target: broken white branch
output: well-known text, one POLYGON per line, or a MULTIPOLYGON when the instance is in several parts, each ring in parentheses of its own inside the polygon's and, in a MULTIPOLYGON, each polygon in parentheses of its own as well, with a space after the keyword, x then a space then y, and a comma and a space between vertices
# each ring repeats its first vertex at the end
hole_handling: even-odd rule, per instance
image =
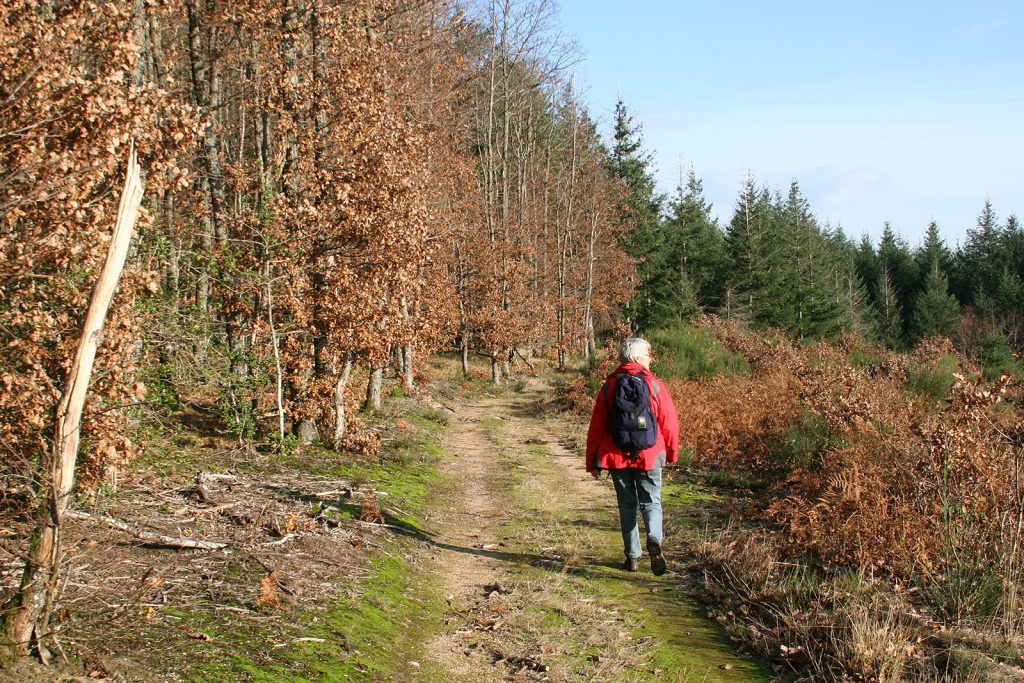
POLYGON ((150 544, 176 548, 214 550, 227 547, 228 543, 201 540, 184 537, 175 537, 144 531, 127 523, 105 515, 94 515, 77 511, 67 510, 64 515, 73 519, 86 520, 94 520, 116 529, 124 531, 136 538, 150 544))
POLYGON ((279 546, 284 544, 296 536, 296 534, 288 532, 285 536, 278 540, 262 544, 265 546, 279 546))

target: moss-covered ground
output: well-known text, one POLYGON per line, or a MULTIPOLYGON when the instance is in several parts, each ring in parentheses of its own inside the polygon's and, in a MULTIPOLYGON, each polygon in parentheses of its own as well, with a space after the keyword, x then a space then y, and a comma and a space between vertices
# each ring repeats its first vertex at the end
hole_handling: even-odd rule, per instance
MULTIPOLYGON (((586 602, 618 615, 629 634, 624 638, 634 650, 631 665, 610 676, 608 680, 651 681, 770 681, 772 676, 756 662, 738 656, 722 630, 707 615, 677 574, 654 577, 645 565, 637 575, 621 570, 622 547, 614 491, 607 480, 602 480, 597 497, 570 498, 566 495, 580 490, 576 481, 582 473, 581 462, 566 463, 564 458, 573 457, 548 443, 530 443, 530 431, 519 424, 488 424, 492 437, 505 453, 504 462, 511 470, 511 494, 519 513, 504 529, 504 538, 509 548, 526 554, 545 547, 554 564, 522 566, 517 570, 523 581, 545 581, 555 594, 548 596, 549 606, 586 602), (558 581, 551 581, 552 570, 561 573, 558 581)), ((668 474, 663 492, 666 516, 667 552, 671 560, 671 536, 686 533, 700 524, 704 508, 720 502, 709 487, 668 474)), ((592 674, 602 658, 623 657, 622 648, 590 644, 582 650, 569 649, 569 669, 580 675, 592 674)), ((558 610, 546 618, 553 635, 586 645, 586 637, 569 628, 558 610)))
MULTIPOLYGON (((681 573, 654 578, 646 566, 637 574, 624 573, 614 493, 609 481, 595 483, 583 472, 579 456, 562 445, 579 440, 544 405, 548 390, 537 380, 494 391, 475 381, 445 384, 436 402, 392 393, 387 412, 374 418, 385 443, 379 457, 356 457, 319 445, 258 444, 239 449, 228 437, 211 437, 186 427, 166 432, 139 465, 143 483, 106 494, 96 503, 111 515, 128 518, 144 509, 154 525, 176 525, 179 533, 230 540, 226 550, 203 553, 179 552, 105 540, 106 552, 83 532, 72 541, 71 587, 68 630, 78 634, 70 667, 127 680, 212 682, 415 681, 768 681, 771 677, 756 663, 737 654, 715 622, 708 618, 681 573), (189 488, 197 471, 225 476, 211 501, 198 501, 189 488)), ((712 487, 669 474, 664 487, 668 560, 678 567, 675 539, 700 526, 705 509, 721 505, 712 487)))

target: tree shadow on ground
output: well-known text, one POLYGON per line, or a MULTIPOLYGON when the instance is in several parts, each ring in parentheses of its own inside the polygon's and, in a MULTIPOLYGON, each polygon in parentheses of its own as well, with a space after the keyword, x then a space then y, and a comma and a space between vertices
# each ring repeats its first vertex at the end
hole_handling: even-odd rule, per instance
POLYGON ((435 548, 487 558, 516 566, 527 565, 544 569, 550 572, 583 578, 598 579, 606 579, 613 578, 626 581, 632 581, 643 577, 635 573, 628 573, 621 570, 622 559, 599 559, 588 557, 579 559, 579 565, 575 562, 567 563, 564 558, 541 555, 533 553, 496 550, 487 550, 476 547, 468 547, 431 539, 424 539, 425 544, 435 548), (614 570, 611 574, 608 570, 614 570))

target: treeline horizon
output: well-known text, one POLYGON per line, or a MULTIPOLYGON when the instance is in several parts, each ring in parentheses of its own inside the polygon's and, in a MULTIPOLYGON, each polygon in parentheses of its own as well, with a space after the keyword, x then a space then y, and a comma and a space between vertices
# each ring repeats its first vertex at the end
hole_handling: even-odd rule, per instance
POLYGON ((1012 365, 1012 354, 1024 350, 1024 229, 1014 212, 1001 222, 991 202, 986 200, 975 224, 955 250, 947 245, 933 219, 919 245, 912 247, 887 221, 876 244, 866 233, 856 241, 841 228, 819 221, 795 179, 786 192, 757 183, 752 174, 743 181, 729 220, 723 225, 704 196, 702 181, 692 167, 671 196, 656 192, 649 154, 644 151, 640 126, 634 126, 622 102, 616 112, 615 139, 631 150, 636 228, 626 236, 625 246, 638 260, 638 295, 626 306, 637 329, 656 328, 710 312, 727 319, 782 329, 795 339, 837 341, 843 333, 852 333, 895 350, 907 349, 928 336, 952 337, 967 354, 984 359, 992 370, 1012 365))

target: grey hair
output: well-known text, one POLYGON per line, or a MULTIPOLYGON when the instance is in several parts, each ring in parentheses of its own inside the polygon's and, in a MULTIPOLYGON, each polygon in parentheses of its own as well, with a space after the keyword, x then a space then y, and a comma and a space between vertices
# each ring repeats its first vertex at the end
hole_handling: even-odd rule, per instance
POLYGON ((650 355, 651 347, 648 341, 640 337, 630 337, 623 341, 619 348, 619 356, 621 362, 635 362, 640 355, 650 355))

